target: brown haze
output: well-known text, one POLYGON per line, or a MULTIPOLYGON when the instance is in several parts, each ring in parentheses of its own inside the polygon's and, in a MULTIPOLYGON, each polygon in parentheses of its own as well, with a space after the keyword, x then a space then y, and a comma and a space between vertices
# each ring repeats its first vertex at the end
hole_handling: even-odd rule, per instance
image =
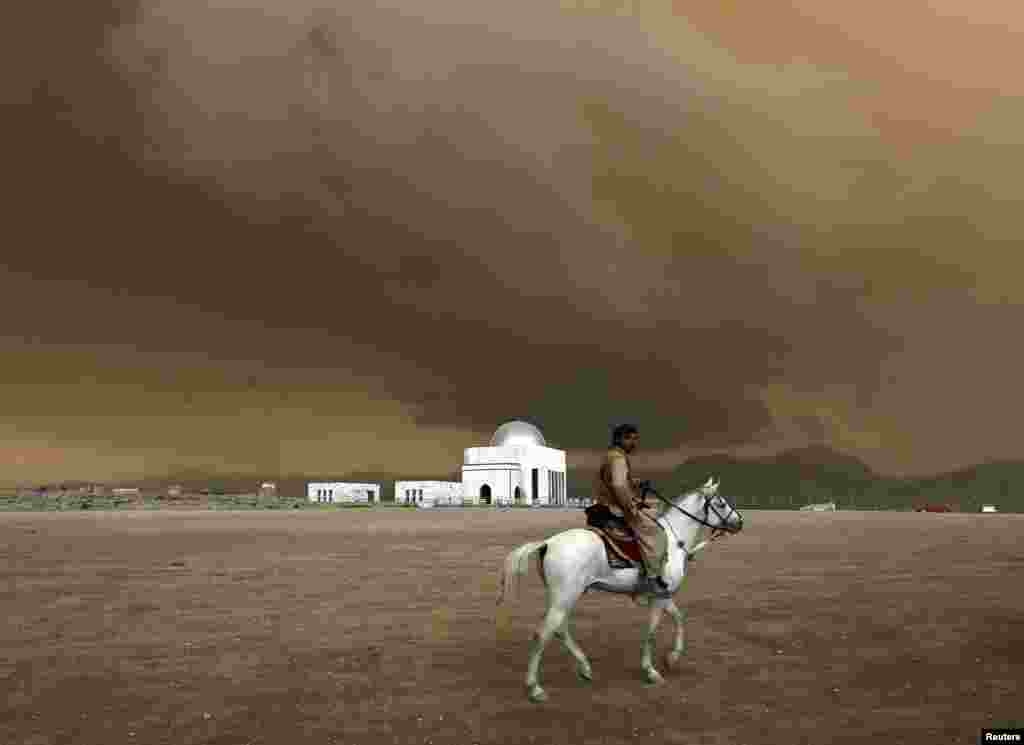
POLYGON ((530 417, 579 464, 604 443, 608 425, 625 417, 640 423, 654 465, 717 448, 740 454, 822 442, 892 473, 943 470, 982 459, 1019 457, 1022 302, 1020 176, 1024 162, 1024 83, 1019 76, 1024 12, 1007 3, 907 0, 902 3, 740 2, 360 2, 339 9, 302 0, 225 3, 166 0, 138 3, 9 4, 0 14, 5 219, 0 284, 0 481, 120 478, 185 469, 261 473, 448 472, 504 418, 530 417))

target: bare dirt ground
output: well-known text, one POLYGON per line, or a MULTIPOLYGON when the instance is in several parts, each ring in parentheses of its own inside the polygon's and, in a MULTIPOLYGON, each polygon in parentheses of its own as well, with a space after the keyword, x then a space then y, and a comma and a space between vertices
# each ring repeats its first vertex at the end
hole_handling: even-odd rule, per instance
POLYGON ((495 613, 496 572, 512 547, 582 523, 580 511, 352 510, 326 513, 208 512, 7 513, 0 516, 0 571, 3 575, 1 744, 68 745, 422 743, 437 745, 654 742, 788 745, 823 743, 973 743, 981 728, 1024 720, 1024 515, 748 512, 746 532, 704 551, 676 602, 689 610, 687 655, 675 673, 663 666, 673 624, 666 619, 659 633, 659 665, 668 682, 657 689, 643 686, 638 666, 645 611, 621 596, 585 595, 575 617, 575 636, 592 661, 595 680, 588 687, 577 681, 571 659, 556 641, 548 648, 541 673, 550 701, 538 706, 525 701, 523 683, 530 634, 542 615, 543 591, 533 565, 509 611, 495 613))

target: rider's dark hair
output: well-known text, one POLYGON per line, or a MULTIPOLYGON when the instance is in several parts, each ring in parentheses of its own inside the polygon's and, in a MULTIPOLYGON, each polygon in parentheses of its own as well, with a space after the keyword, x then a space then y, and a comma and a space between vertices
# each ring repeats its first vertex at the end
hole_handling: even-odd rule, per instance
POLYGON ((612 432, 611 443, 611 447, 616 447, 621 446, 624 437, 630 434, 637 434, 638 430, 637 427, 631 424, 620 424, 615 427, 612 432))

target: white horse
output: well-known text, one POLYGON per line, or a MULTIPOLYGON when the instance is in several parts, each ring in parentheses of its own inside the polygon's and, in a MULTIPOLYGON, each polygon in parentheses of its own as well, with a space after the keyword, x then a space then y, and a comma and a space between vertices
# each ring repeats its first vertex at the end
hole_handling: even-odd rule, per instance
MULTIPOLYGON (((639 568, 614 569, 610 566, 602 538, 589 529, 569 529, 543 541, 527 543, 513 550, 506 558, 497 602, 501 603, 513 588, 513 576, 527 574, 530 554, 539 554, 538 570, 547 590, 547 608, 545 616, 533 636, 526 678, 527 697, 534 702, 544 701, 548 697, 539 683, 539 667, 545 646, 553 635, 560 640, 576 662, 578 676, 585 681, 592 681, 591 664, 571 635, 569 628, 570 614, 581 595, 590 589, 621 594, 633 594, 639 577, 639 568)), ((678 590, 685 575, 687 560, 706 545, 708 541, 697 542, 704 530, 712 529, 712 541, 724 532, 735 533, 742 529, 742 516, 729 501, 718 495, 718 482, 712 478, 698 489, 669 500, 658 496, 657 521, 666 533, 667 557, 662 576, 672 594, 678 590)), ((641 669, 648 684, 661 684, 664 680, 652 662, 655 635, 663 614, 666 610, 675 622, 674 644, 667 656, 668 666, 675 666, 684 651, 684 614, 671 599, 652 598, 647 626, 642 645, 641 669)))

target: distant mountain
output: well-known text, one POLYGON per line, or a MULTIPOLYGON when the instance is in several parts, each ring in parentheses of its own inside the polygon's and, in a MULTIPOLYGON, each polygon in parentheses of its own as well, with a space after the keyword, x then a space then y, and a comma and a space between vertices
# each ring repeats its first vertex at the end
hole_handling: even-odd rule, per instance
MULTIPOLYGON (((928 502, 954 503, 966 511, 978 511, 982 503, 994 503, 1004 512, 1024 512, 1024 461, 982 463, 942 474, 914 477, 890 477, 879 474, 857 457, 818 444, 758 457, 739 457, 726 453, 696 456, 667 471, 645 471, 637 473, 638 477, 652 480, 663 493, 675 494, 695 487, 713 475, 722 480, 722 492, 746 506, 787 507, 816 502, 835 501, 840 506, 864 508, 906 507, 928 502)), ((568 469, 567 482, 570 495, 590 495, 594 469, 568 469)))
POLYGON ((996 503, 1004 512, 1015 506, 1014 511, 1024 511, 1024 462, 1016 461, 991 461, 966 467, 944 474, 907 480, 919 485, 924 490, 937 495, 948 494, 956 497, 964 504, 979 509, 981 503, 996 503))
POLYGON ((691 488, 713 474, 721 479, 723 492, 749 505, 789 506, 813 502, 834 501, 840 506, 859 507, 907 507, 926 502, 954 503, 966 511, 978 511, 982 503, 995 503, 1004 511, 1024 511, 1024 462, 997 462, 983 463, 941 474, 921 477, 890 477, 878 474, 858 458, 820 445, 781 452, 771 456, 752 458, 738 458, 723 454, 690 459, 676 468, 668 482, 675 489, 691 488))
POLYGON ((771 455, 752 457, 738 457, 726 453, 697 456, 686 460, 683 465, 692 466, 705 466, 710 467, 757 463, 769 465, 795 465, 815 468, 820 467, 836 468, 867 473, 872 473, 870 467, 855 456, 837 451, 825 445, 816 444, 787 450, 771 455))

